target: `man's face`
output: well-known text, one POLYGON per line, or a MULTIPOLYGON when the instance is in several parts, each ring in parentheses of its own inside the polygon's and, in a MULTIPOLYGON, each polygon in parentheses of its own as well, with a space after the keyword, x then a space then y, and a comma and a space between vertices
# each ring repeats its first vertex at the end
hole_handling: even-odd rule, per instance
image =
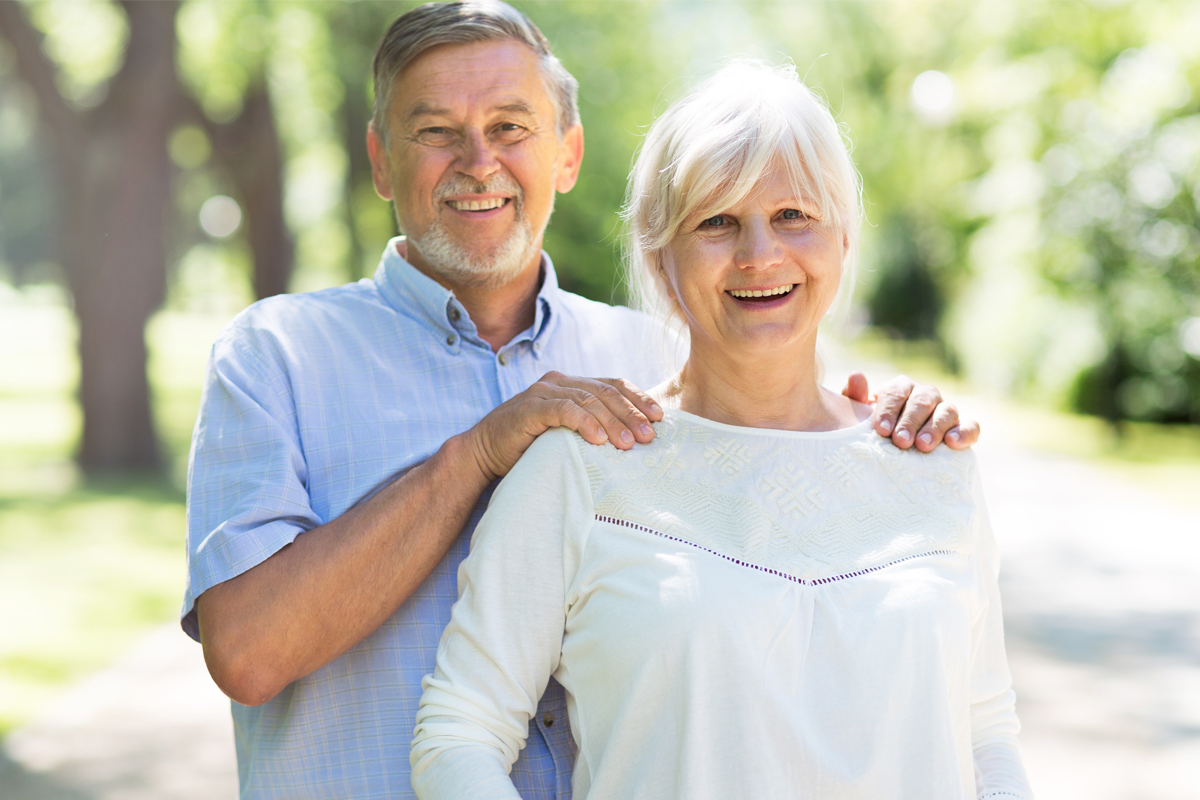
POLYGON ((555 191, 567 191, 574 185, 582 155, 582 130, 578 125, 558 138, 554 106, 546 90, 535 52, 517 41, 501 40, 430 48, 399 75, 388 114, 389 138, 386 147, 374 128, 367 136, 375 185, 381 197, 394 200, 398 221, 408 237, 408 261, 447 285, 501 285, 539 264, 542 234, 552 212, 555 191))

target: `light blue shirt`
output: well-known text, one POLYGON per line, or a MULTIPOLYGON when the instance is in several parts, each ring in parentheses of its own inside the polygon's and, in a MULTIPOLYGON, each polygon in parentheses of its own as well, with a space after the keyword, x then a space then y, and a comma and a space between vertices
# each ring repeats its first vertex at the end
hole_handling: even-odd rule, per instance
MULTIPOLYGON (((334 519, 405 470, 427 459, 450 437, 466 430, 552 369, 570 375, 624 377, 647 389, 663 378, 662 332, 649 318, 629 309, 596 303, 561 290, 547 256, 533 326, 494 353, 453 294, 412 267, 397 252, 398 239, 390 242, 373 279, 313 293, 273 297, 256 303, 233 320, 214 344, 190 457, 188 485, 188 583, 182 611, 183 630, 198 640, 194 601, 202 592, 259 564, 303 533, 334 519)), ((457 595, 456 573, 491 491, 487 492, 441 563, 401 608, 377 630, 339 659, 294 683, 261 707, 232 704, 242 798, 414 798, 409 775, 409 747, 424 676, 434 670, 437 645, 457 595)), ((551 682, 511 777, 525 799, 569 798, 574 757, 562 688, 551 682)))

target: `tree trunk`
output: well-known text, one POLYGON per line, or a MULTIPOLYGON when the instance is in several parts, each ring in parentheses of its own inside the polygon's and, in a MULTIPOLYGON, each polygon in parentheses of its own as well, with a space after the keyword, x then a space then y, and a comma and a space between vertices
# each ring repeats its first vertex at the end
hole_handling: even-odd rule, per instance
POLYGON ((253 288, 258 299, 287 292, 293 266, 294 242, 285 218, 283 195, 283 155, 268 88, 261 76, 248 88, 239 117, 230 123, 219 125, 205 120, 217 158, 224 166, 235 187, 243 208, 247 240, 252 252, 254 264, 253 288))
POLYGON ((164 221, 172 202, 166 141, 178 109, 179 91, 174 64, 176 2, 123 3, 129 22, 129 38, 122 69, 110 82, 105 102, 90 112, 78 112, 65 103, 54 86, 55 67, 41 54, 41 35, 25 19, 18 3, 0 3, 0 29, 16 50, 18 69, 37 95, 55 173, 60 214, 60 257, 74 300, 79 323, 80 397, 85 422, 77 460, 89 475, 161 468, 161 456, 153 424, 146 371, 145 323, 162 303, 165 289, 164 221))

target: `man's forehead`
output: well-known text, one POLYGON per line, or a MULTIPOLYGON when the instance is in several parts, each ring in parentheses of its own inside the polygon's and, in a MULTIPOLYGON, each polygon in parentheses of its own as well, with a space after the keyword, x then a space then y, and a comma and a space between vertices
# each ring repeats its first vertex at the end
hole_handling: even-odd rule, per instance
POLYGON ((407 120, 418 116, 501 113, 520 113, 531 115, 553 112, 553 105, 548 95, 536 54, 522 43, 510 40, 500 40, 474 43, 441 45, 430 49, 415 60, 398 76, 397 83, 399 104, 395 110, 407 120))

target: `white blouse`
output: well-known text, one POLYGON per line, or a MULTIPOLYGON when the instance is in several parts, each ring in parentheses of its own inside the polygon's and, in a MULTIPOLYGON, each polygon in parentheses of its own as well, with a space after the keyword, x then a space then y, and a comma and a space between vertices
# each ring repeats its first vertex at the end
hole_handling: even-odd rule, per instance
POLYGON ((412 783, 422 799, 519 798, 507 775, 527 737, 529 720, 552 675, 566 689, 571 729, 579 748, 574 775, 576 800, 783 798, 860 799, 1031 798, 1017 743, 1018 724, 1003 641, 996 554, 971 453, 940 448, 932 454, 898 450, 875 434, 868 422, 834 432, 810 433, 734 427, 669 410, 652 443, 627 451, 591 446, 566 429, 539 438, 496 491, 458 574, 459 599, 439 645, 436 672, 426 677, 411 750, 412 783))

